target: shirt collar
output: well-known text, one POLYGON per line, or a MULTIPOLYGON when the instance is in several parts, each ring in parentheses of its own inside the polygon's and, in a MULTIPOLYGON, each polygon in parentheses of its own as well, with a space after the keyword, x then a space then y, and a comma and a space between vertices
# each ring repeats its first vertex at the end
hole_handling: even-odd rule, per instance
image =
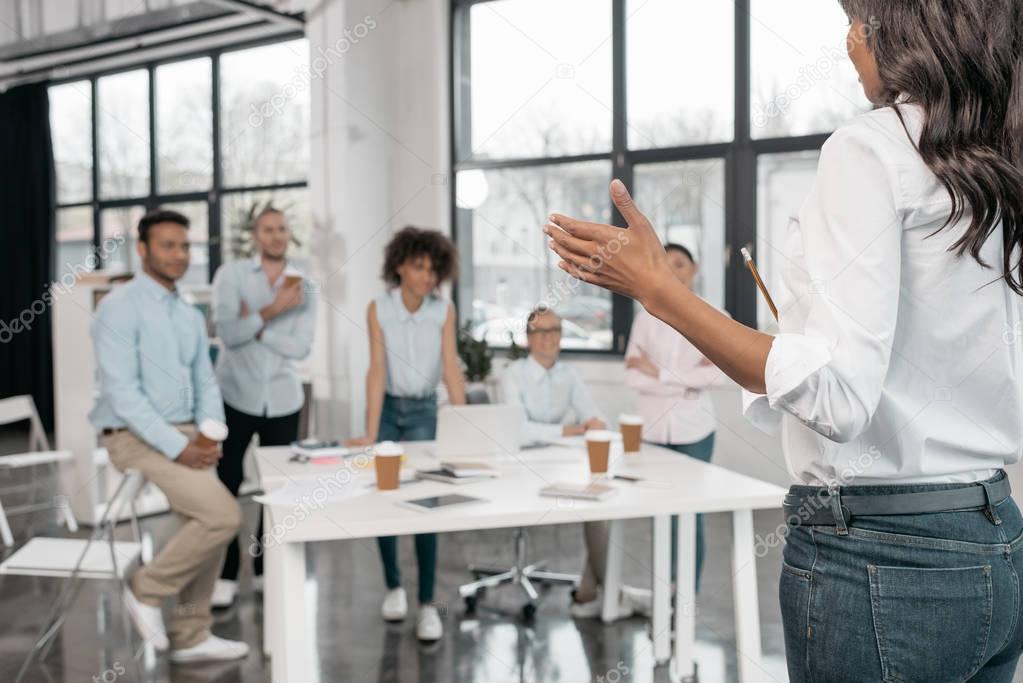
POLYGON ((258 270, 262 269, 261 256, 257 251, 250 259, 251 265, 252 270, 258 270))
POLYGON ((390 294, 395 304, 400 322, 406 322, 411 320, 413 322, 419 322, 430 299, 430 297, 425 298, 418 310, 414 313, 410 312, 406 307, 402 298, 400 287, 395 287, 390 294))
POLYGON ((171 298, 178 298, 179 291, 176 286, 170 291, 151 277, 145 272, 140 270, 135 274, 133 279, 138 282, 139 287, 144 291, 159 301, 164 301, 171 298))
POLYGON ((554 365, 548 370, 535 360, 531 354, 526 359, 525 369, 527 380, 533 383, 538 383, 549 375, 559 374, 562 367, 561 361, 556 361, 554 365))

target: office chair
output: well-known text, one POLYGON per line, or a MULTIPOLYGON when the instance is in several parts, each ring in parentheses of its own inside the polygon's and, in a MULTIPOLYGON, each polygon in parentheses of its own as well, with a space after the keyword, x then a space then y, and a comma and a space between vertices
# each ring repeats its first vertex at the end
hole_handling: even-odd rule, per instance
MULTIPOLYGON (((510 583, 518 585, 526 595, 527 601, 522 608, 523 619, 531 620, 535 615, 540 596, 535 583, 545 587, 554 584, 576 585, 579 575, 545 571, 546 561, 542 561, 526 564, 526 545, 528 537, 526 529, 521 527, 514 531, 515 557, 513 566, 504 568, 476 566, 470 565, 468 569, 475 579, 471 582, 460 586, 459 591, 465 605, 467 613, 474 613, 479 599, 484 595, 487 589, 510 583)), ((468 404, 489 403, 489 399, 484 391, 477 391, 468 396, 468 404)))
POLYGON ((547 565, 544 560, 526 564, 526 549, 527 533, 525 528, 520 527, 515 530, 515 563, 509 568, 486 567, 469 565, 469 570, 475 580, 459 587, 459 592, 465 604, 467 613, 474 613, 479 599, 483 596, 488 588, 493 588, 508 583, 517 584, 526 595, 528 600, 522 607, 522 617, 530 621, 535 615, 540 596, 535 584, 540 584, 545 587, 554 584, 576 585, 579 579, 579 575, 547 571, 543 568, 547 565))
MULTIPOLYGON (((44 660, 85 579, 114 579, 124 584, 138 562, 150 559, 143 556, 143 541, 134 501, 147 481, 140 472, 127 469, 89 539, 35 537, 0 564, 0 575, 46 576, 67 579, 53 603, 39 634, 17 674, 16 683, 23 680, 34 663, 44 660), (114 530, 125 506, 129 510, 133 541, 115 541, 114 530)), ((124 627, 130 638, 131 628, 127 621, 127 612, 122 610, 124 627)))

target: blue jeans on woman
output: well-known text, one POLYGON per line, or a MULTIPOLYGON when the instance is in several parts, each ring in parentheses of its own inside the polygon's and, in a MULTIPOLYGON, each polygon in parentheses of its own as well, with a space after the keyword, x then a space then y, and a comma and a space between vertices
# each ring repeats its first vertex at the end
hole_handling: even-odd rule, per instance
MULTIPOLYGON (((713 451, 714 439, 714 432, 698 442, 686 444, 661 444, 662 446, 705 462, 710 462, 713 451)), ((703 514, 697 514, 695 522, 696 548, 695 568, 696 584, 696 589, 698 592, 704 557, 704 529, 703 514)), ((671 570, 672 582, 676 577, 676 570, 678 553, 677 540, 678 516, 674 514, 671 518, 671 570)))
MULTIPOLYGON (((436 431, 437 413, 436 395, 421 399, 403 398, 385 395, 378 433, 378 441, 413 441, 434 440, 436 431)), ((437 536, 434 532, 415 535, 415 548, 418 566, 418 599, 420 604, 433 603, 437 558, 437 536)), ((383 563, 385 582, 389 590, 402 586, 398 558, 397 537, 389 536, 376 539, 383 563)))
MULTIPOLYGON (((799 515, 789 514, 780 583, 780 595, 787 662, 791 683, 826 681, 862 681, 1011 683, 1023 645, 1020 580, 1023 567, 1023 519, 1014 501, 1009 497, 995 506, 940 513, 853 517, 846 522, 847 535, 839 525, 801 525, 799 515)), ((840 495, 907 493, 959 488, 973 484, 894 485, 841 487, 840 495)), ((814 487, 793 486, 793 493, 814 493, 814 487)), ((989 483, 1006 476, 1000 471, 989 483)))

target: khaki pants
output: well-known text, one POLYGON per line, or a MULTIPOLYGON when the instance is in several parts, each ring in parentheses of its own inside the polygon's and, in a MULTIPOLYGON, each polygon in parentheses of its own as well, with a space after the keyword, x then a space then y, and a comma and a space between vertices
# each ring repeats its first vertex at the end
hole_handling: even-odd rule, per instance
POLYGON ((579 584, 576 591, 577 602, 588 602, 597 598, 597 588, 604 583, 608 553, 609 523, 605 521, 592 521, 583 523, 584 538, 587 552, 587 556, 579 584))
MULTIPOLYGON (((108 450, 111 462, 122 472, 128 469, 138 470, 167 496, 171 510, 182 519, 183 525, 151 562, 136 572, 131 581, 132 591, 142 603, 158 606, 162 598, 177 596, 177 602, 167 631, 173 649, 188 648, 201 642, 209 635, 212 619, 210 604, 211 595, 223 561, 226 545, 238 532, 241 521, 241 507, 216 476, 215 468, 200 470, 181 465, 158 452, 129 432, 123 431, 103 438, 103 445, 108 450)), ((178 428, 191 439, 195 434, 194 426, 186 425, 178 428)))

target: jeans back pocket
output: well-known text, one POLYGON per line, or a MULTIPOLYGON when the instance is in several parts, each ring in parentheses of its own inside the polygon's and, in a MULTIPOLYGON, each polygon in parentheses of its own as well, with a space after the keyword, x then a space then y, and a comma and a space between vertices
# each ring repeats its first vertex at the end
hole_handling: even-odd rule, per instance
POLYGON ((991 625, 993 593, 990 565, 955 568, 914 568, 868 565, 873 620, 885 682, 925 681, 929 683, 966 681, 981 665, 987 646, 991 625))

